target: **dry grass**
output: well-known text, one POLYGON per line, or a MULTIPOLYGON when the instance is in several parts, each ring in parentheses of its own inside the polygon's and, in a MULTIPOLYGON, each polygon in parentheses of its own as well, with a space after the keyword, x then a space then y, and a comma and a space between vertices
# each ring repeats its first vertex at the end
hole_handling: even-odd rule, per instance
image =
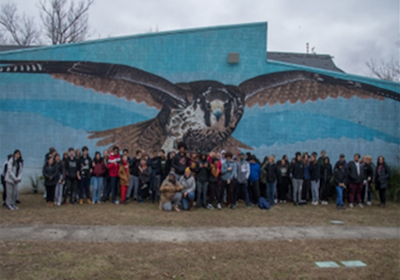
POLYGON ((169 279, 173 278, 178 279, 398 279, 399 271, 399 240, 305 240, 303 241, 241 242, 198 243, 135 243, 131 244, 115 243, 37 242, 0 242, 0 279, 169 279), (334 261, 338 263, 344 260, 360 260, 367 264, 367 267, 353 268, 317 268, 315 261, 334 261))
POLYGON ((292 204, 280 204, 268 211, 256 208, 246 209, 242 201, 236 210, 225 208, 221 211, 216 210, 212 211, 204 209, 180 213, 174 212, 168 213, 159 211, 156 205, 147 202, 143 204, 133 203, 126 205, 103 204, 89 205, 67 205, 50 209, 46 208, 42 196, 38 195, 21 195, 21 202, 19 211, 9 211, 1 207, 0 225, 15 224, 61 224, 84 225, 126 225, 149 226, 212 227, 282 226, 319 226, 330 225, 330 220, 339 220, 344 221, 346 225, 371 226, 400 226, 400 220, 398 216, 400 209, 400 204, 390 203, 384 210, 374 205, 363 209, 356 208, 343 211, 337 210, 334 204, 314 206, 309 205, 295 208, 292 204))

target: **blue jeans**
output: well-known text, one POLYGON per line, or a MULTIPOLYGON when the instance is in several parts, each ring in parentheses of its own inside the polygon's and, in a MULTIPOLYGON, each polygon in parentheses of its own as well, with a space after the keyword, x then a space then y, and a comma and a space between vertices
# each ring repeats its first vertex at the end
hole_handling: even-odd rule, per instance
POLYGON ((274 206, 274 202, 275 196, 274 197, 275 191, 275 189, 276 181, 274 182, 266 182, 266 185, 267 199, 271 206, 274 206))
POLYGON ((190 201, 194 201, 195 197, 195 192, 189 192, 186 198, 184 197, 183 196, 183 192, 182 195, 182 201, 181 199, 182 209, 185 210, 189 210, 189 205, 190 201))
POLYGON ((101 188, 103 180, 103 177, 92 177, 93 181, 93 192, 92 201, 93 203, 101 201, 100 200, 100 196, 101 188))
POLYGON ((110 177, 111 194, 112 196, 112 202, 115 202, 116 200, 117 183, 117 182, 119 179, 119 177, 110 177))
POLYGON ((343 206, 343 188, 338 186, 336 186, 337 195, 336 204, 342 206, 343 206))

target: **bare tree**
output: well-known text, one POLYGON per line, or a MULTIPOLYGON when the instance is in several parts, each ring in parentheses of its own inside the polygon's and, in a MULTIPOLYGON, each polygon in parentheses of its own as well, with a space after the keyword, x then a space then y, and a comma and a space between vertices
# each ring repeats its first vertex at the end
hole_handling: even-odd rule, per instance
POLYGON ((11 36, 11 41, 16 44, 22 46, 26 46, 34 44, 39 42, 40 33, 36 27, 33 17, 28 17, 24 13, 22 17, 18 15, 17 7, 15 3, 9 3, 1 6, 0 17, 0 25, 3 27, 2 40, 8 40, 4 34, 5 32, 11 36))
POLYGON ((41 17, 44 29, 45 36, 50 40, 53 45, 83 41, 87 38, 89 30, 88 17, 88 12, 90 7, 94 2, 94 0, 82 0, 76 5, 72 0, 68 7, 68 0, 39 0, 39 7, 41 11, 41 17))
POLYGON ((399 61, 396 60, 392 58, 390 61, 371 59, 366 63, 368 67, 374 76, 380 79, 385 80, 397 82, 400 82, 400 68, 399 61))

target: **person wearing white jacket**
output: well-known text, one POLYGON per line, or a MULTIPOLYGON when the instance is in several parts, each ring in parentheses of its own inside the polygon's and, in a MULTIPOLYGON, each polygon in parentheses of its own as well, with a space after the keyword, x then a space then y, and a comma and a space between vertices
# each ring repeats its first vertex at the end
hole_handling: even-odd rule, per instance
POLYGON ((5 179, 7 192, 6 203, 9 210, 16 210, 19 208, 15 204, 17 199, 18 183, 21 181, 23 165, 21 159, 21 153, 19 150, 15 150, 12 158, 8 161, 7 166, 7 171, 5 175, 5 179))

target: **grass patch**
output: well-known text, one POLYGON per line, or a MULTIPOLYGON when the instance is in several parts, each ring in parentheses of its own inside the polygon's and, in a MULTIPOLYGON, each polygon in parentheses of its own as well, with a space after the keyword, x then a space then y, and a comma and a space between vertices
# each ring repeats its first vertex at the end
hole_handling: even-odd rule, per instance
POLYGON ((244 227, 253 226, 257 227, 274 226, 322 226, 331 225, 330 220, 339 220, 344 221, 345 225, 364 226, 400 226, 398 215, 400 208, 400 204, 390 202, 384 210, 375 205, 362 208, 348 209, 344 211, 337 210, 334 204, 313 206, 309 205, 294 207, 291 203, 277 205, 270 210, 259 210, 258 208, 246 209, 242 201, 235 211, 224 207, 222 211, 201 209, 188 212, 160 212, 156 205, 147 202, 143 204, 133 203, 126 205, 116 205, 109 203, 90 205, 56 206, 50 209, 45 207, 45 202, 41 196, 30 194, 20 195, 21 203, 18 211, 10 211, 3 207, 1 208, 0 225, 22 224, 60 224, 83 225, 125 225, 148 226, 195 227, 244 227))
POLYGON ((113 243, 44 242, 0 242, 0 279, 165 279, 396 279, 400 273, 399 264, 399 240, 299 240, 295 241, 247 242, 191 243, 135 243, 131 244, 113 243), (317 268, 315 261, 334 261, 338 263, 347 260, 362 260, 368 267, 354 268, 317 268))

